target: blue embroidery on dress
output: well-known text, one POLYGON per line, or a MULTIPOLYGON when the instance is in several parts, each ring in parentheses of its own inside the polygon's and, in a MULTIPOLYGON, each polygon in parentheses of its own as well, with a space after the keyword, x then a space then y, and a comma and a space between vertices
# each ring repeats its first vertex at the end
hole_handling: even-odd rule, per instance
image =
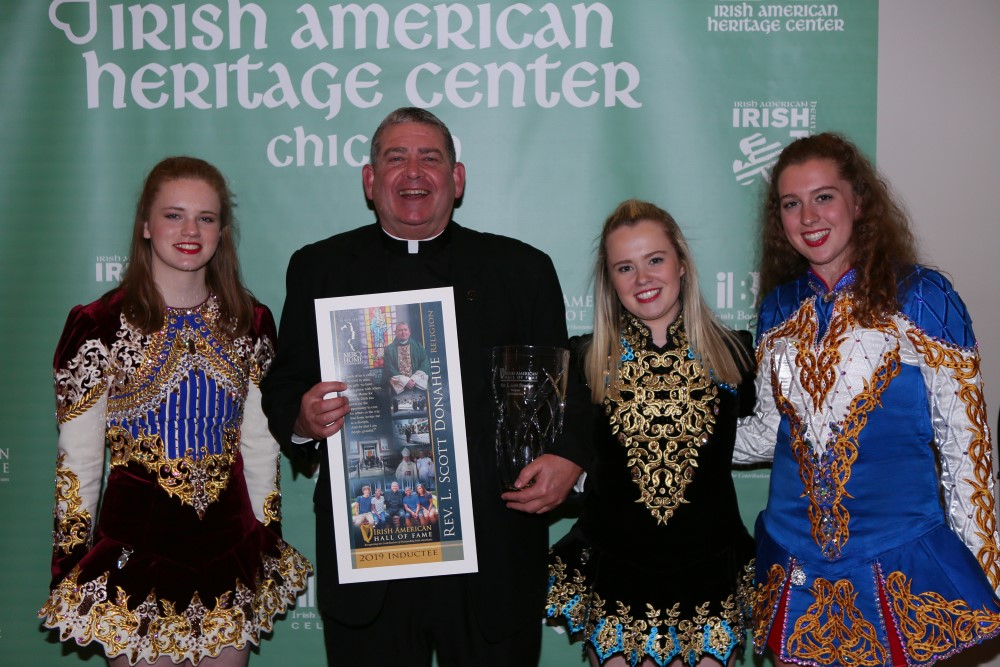
POLYGON ((635 359, 635 354, 633 349, 629 343, 623 335, 620 340, 623 347, 624 351, 621 356, 621 362, 631 361, 635 359))
MULTIPOLYGON (((723 619, 720 626, 725 632, 729 640, 724 651, 718 651, 713 648, 711 643, 712 639, 711 626, 707 625, 703 626, 703 651, 715 657, 721 662, 725 664, 738 643, 736 635, 729 623, 723 619)), ((693 667, 694 661, 688 662, 693 667)))
POLYGON ((668 634, 672 650, 664 653, 658 652, 656 644, 659 633, 659 627, 652 627, 644 649, 648 657, 652 658, 658 667, 664 667, 676 657, 680 651, 680 643, 675 626, 668 626, 668 634))
POLYGON ((737 395, 737 387, 731 384, 720 381, 715 377, 712 369, 709 369, 709 376, 713 383, 714 383, 720 388, 733 395, 737 395))
POLYGON ((623 632, 622 625, 619 623, 615 624, 615 643, 609 647, 606 651, 602 650, 599 638, 605 626, 608 622, 607 618, 602 618, 596 625, 589 639, 589 643, 594 650, 601 662, 605 660, 616 653, 624 653, 623 632))

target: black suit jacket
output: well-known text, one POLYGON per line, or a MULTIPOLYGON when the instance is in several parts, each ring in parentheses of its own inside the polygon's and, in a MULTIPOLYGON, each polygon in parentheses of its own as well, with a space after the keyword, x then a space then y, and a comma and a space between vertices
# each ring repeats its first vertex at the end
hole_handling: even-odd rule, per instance
MULTIPOLYGON (((470 230, 450 222, 451 264, 458 330, 479 567, 479 573, 465 576, 479 624, 487 640, 497 641, 527 623, 539 624, 544 604, 548 534, 546 517, 509 510, 501 499, 494 452, 495 425, 491 384, 491 348, 504 344, 567 345, 563 297, 552 262, 545 253, 514 239, 470 230)), ((394 258, 383 243, 384 232, 375 224, 328 238, 296 251, 288 264, 286 302, 281 316, 277 356, 262 385, 264 404, 272 432, 283 446, 289 445, 302 394, 321 380, 313 299, 411 289, 404 279, 387 270, 394 258)), ((327 461, 324 451, 314 499, 317 518, 317 559, 319 603, 323 611, 345 625, 364 625, 374 620, 383 604, 386 583, 338 584, 332 528, 332 512, 327 461)), ((589 409, 585 387, 573 385, 567 408, 564 433, 552 452, 586 467, 592 455, 587 423, 577 415, 589 409)))

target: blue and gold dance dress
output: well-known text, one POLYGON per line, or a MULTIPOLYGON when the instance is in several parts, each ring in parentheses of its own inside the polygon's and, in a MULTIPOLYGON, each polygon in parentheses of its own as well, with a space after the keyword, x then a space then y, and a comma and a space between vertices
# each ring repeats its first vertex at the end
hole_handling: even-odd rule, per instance
POLYGON ((45 626, 58 629, 61 640, 85 644, 98 641, 109 656, 126 655, 131 663, 168 657, 177 662, 219 655, 221 649, 259 643, 261 632, 271 630, 274 616, 285 612, 305 586, 312 565, 282 539, 280 531, 279 453, 261 409, 258 385, 273 358, 274 322, 268 308, 257 304, 250 334, 234 338, 226 334, 215 297, 192 309, 167 309, 163 327, 147 336, 123 317, 121 291, 109 297, 71 311, 55 355, 56 414, 59 426, 51 596, 39 612, 45 626), (110 469, 102 490, 106 445, 110 451, 110 469))
POLYGON ((900 310, 871 327, 861 326, 852 312, 853 269, 830 290, 813 272, 775 289, 761 304, 758 331, 757 405, 753 416, 740 422, 734 463, 773 462, 767 506, 757 519, 756 597, 753 624, 757 651, 769 646, 783 661, 807 665, 928 665, 1000 633, 1000 602, 994 592, 1000 579, 989 432, 983 397, 978 352, 968 312, 946 278, 933 270, 915 266, 900 283, 900 310))

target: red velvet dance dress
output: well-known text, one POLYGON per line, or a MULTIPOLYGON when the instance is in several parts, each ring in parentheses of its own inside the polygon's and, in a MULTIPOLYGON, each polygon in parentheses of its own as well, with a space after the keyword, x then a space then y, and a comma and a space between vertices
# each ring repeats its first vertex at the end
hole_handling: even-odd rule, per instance
POLYGON ((72 309, 55 355, 56 414, 59 426, 51 595, 38 614, 46 627, 57 628, 63 641, 100 642, 109 657, 126 654, 131 664, 166 656, 177 662, 219 655, 221 649, 259 643, 261 631, 271 631, 274 616, 285 612, 304 588, 312 565, 280 536, 279 446, 269 434, 260 403, 259 383, 273 358, 274 323, 268 308, 257 305, 250 334, 233 339, 223 333, 215 297, 193 309, 168 309, 163 328, 147 336, 125 321, 120 294, 72 309), (110 450, 110 472, 104 480, 105 443, 110 450))

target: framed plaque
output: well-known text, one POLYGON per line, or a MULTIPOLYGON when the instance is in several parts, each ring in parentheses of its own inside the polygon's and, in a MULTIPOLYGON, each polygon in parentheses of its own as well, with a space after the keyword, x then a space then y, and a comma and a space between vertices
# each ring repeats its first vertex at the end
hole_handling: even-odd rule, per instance
POLYGON ((327 451, 334 511, 334 531, 340 583, 346 583, 473 572, 477 570, 475 532, 471 499, 461 377, 452 287, 321 299, 315 301, 322 379, 344 381, 351 408, 340 431, 328 441, 327 451))

